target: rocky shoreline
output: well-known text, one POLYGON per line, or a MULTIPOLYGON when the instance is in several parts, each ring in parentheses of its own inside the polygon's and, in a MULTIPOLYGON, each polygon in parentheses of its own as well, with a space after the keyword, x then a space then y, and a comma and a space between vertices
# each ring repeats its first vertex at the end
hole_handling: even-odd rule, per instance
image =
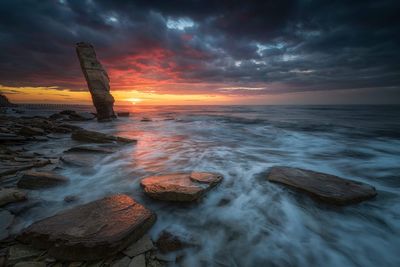
MULTIPOLYGON (((125 146, 132 146, 141 141, 87 130, 73 123, 94 120, 96 116, 90 113, 81 113, 70 110, 66 110, 47 117, 36 116, 32 117, 0 115, 0 186, 0 266, 128 266, 132 267, 163 266, 171 262, 178 262, 180 258, 168 257, 168 253, 183 249, 191 245, 169 232, 163 232, 156 240, 152 240, 146 233, 156 221, 156 214, 129 196, 118 192, 100 199, 62 211, 57 214, 34 223, 19 233, 11 233, 14 222, 19 215, 30 207, 30 192, 44 188, 59 187, 69 183, 69 178, 59 174, 58 170, 65 168, 78 168, 91 165, 100 157, 106 154, 111 154, 125 146), (81 144, 64 150, 61 155, 49 155, 42 153, 29 151, 28 144, 53 140, 58 136, 68 137, 81 144), (20 211, 15 212, 15 203, 21 203, 20 211)), ((377 196, 376 189, 370 186, 327 174, 294 168, 282 167, 275 167, 269 170, 266 180, 293 188, 329 205, 346 205, 360 202, 377 196)), ((213 173, 197 172, 168 173, 141 179, 142 191, 153 201, 179 202, 197 202, 224 179, 221 175, 213 173)), ((76 200, 76 196, 71 196, 64 200, 71 203, 76 200)))

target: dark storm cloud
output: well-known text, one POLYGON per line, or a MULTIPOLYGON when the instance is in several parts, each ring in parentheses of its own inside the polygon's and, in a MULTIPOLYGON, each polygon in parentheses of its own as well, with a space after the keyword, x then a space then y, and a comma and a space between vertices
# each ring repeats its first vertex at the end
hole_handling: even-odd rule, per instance
POLYGON ((0 84, 15 86, 57 86, 80 90, 84 84, 74 50, 74 44, 79 41, 87 41, 93 43, 107 68, 121 74, 133 72, 157 80, 173 79, 183 83, 228 84, 236 89, 222 89, 215 86, 208 89, 198 89, 200 93, 214 92, 236 94, 259 94, 314 90, 354 89, 359 88, 398 88, 400 84, 400 40, 399 1, 316 1, 307 0, 253 1, 128 1, 0 1, 0 84))

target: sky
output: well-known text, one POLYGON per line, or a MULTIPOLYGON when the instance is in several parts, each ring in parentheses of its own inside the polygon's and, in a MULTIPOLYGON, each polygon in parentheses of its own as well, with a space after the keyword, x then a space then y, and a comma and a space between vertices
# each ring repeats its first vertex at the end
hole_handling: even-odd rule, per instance
POLYGON ((1 0, 0 5, 0 91, 16 103, 60 103, 89 104, 91 100, 75 51, 75 44, 82 41, 91 43, 95 48, 98 57, 110 76, 111 91, 118 104, 196 105, 231 104, 400 104, 400 1, 396 0, 340 0, 336 1, 310 0, 249 1, 169 0, 112 1, 100 0, 1 0))

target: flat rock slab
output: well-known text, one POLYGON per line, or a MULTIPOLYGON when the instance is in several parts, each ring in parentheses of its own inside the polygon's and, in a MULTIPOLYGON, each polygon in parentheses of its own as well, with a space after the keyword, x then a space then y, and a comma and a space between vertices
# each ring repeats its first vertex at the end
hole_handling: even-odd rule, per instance
POLYGON ((144 235, 144 236, 128 247, 123 251, 124 254, 130 257, 134 257, 138 255, 146 252, 153 249, 154 247, 153 243, 148 235, 144 235))
POLYGON ((136 241, 143 236, 146 231, 153 225, 156 219, 155 214, 126 195, 114 195, 79 206, 34 223, 26 229, 23 232, 18 238, 21 242, 29 243, 38 248, 47 249, 50 256, 60 260, 79 261, 83 260, 90 261, 105 258, 113 255, 124 249, 131 243, 136 241))
POLYGON ((104 154, 114 153, 116 149, 115 148, 98 146, 96 145, 79 145, 81 146, 76 146, 69 149, 64 152, 67 153, 106 153, 104 154))
POLYGON ((85 130, 77 130, 72 133, 71 138, 78 141, 88 142, 95 143, 112 143, 116 142, 123 143, 133 143, 137 142, 136 140, 132 139, 125 138, 117 136, 110 135, 98 132, 85 130))
POLYGON ((16 244, 12 246, 11 246, 9 250, 8 259, 8 263, 10 264, 14 264, 18 262, 31 260, 37 257, 42 254, 43 254, 44 250, 39 250, 26 245, 20 244, 16 244))
POLYGON ((191 244, 185 242, 180 239, 179 237, 174 235, 169 232, 165 231, 163 231, 160 235, 156 242, 156 245, 160 252, 165 253, 180 250, 191 245, 191 244))
POLYGON ((64 155, 60 158, 61 162, 67 165, 77 167, 91 167, 95 166, 99 159, 100 158, 96 156, 98 155, 94 155, 86 153, 68 153, 64 155))
POLYGON ((188 202, 196 200, 200 198, 209 190, 222 181, 222 176, 218 174, 205 172, 193 172, 191 173, 174 173, 163 175, 147 177, 141 180, 141 184, 146 194, 155 199, 167 201, 188 202))
MULTIPOLYGON (((144 254, 140 254, 142 255, 139 255, 133 258, 129 265, 129 267, 146 267, 146 259, 144 254)), ((164 265, 160 265, 158 266, 162 266, 164 265)), ((148 265, 151 266, 153 265, 148 265)))
POLYGON ((0 188, 0 207, 7 204, 21 201, 26 200, 26 194, 23 192, 17 189, 11 188, 0 188))
POLYGON ((283 184, 308 194, 315 199, 331 204, 340 205, 345 205, 357 203, 374 197, 377 195, 375 188, 369 185, 354 181, 328 174, 298 168, 284 167, 272 167, 267 177, 269 181, 283 184))
POLYGON ((51 161, 47 159, 45 160, 39 160, 32 162, 33 163, 28 162, 25 164, 23 164, 19 163, 18 166, 11 166, 13 165, 5 166, 1 166, 3 167, 1 171, 0 169, 0 177, 13 174, 18 172, 38 167, 42 167, 52 163, 51 162, 51 161))
POLYGON ((24 173, 19 181, 18 181, 17 185, 19 188, 32 189, 37 189, 53 187, 67 183, 70 180, 66 177, 52 172, 43 172, 29 171, 24 173))
POLYGON ((14 267, 46 267, 46 263, 44 262, 37 262, 31 261, 27 261, 25 262, 20 262, 14 265, 14 267))

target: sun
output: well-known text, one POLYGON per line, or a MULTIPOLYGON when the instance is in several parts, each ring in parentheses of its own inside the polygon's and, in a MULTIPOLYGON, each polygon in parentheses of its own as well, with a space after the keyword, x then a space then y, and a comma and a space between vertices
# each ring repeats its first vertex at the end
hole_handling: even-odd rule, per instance
POLYGON ((143 99, 137 98, 130 98, 126 99, 123 100, 130 102, 131 102, 132 105, 135 105, 143 101, 141 100, 143 99))

